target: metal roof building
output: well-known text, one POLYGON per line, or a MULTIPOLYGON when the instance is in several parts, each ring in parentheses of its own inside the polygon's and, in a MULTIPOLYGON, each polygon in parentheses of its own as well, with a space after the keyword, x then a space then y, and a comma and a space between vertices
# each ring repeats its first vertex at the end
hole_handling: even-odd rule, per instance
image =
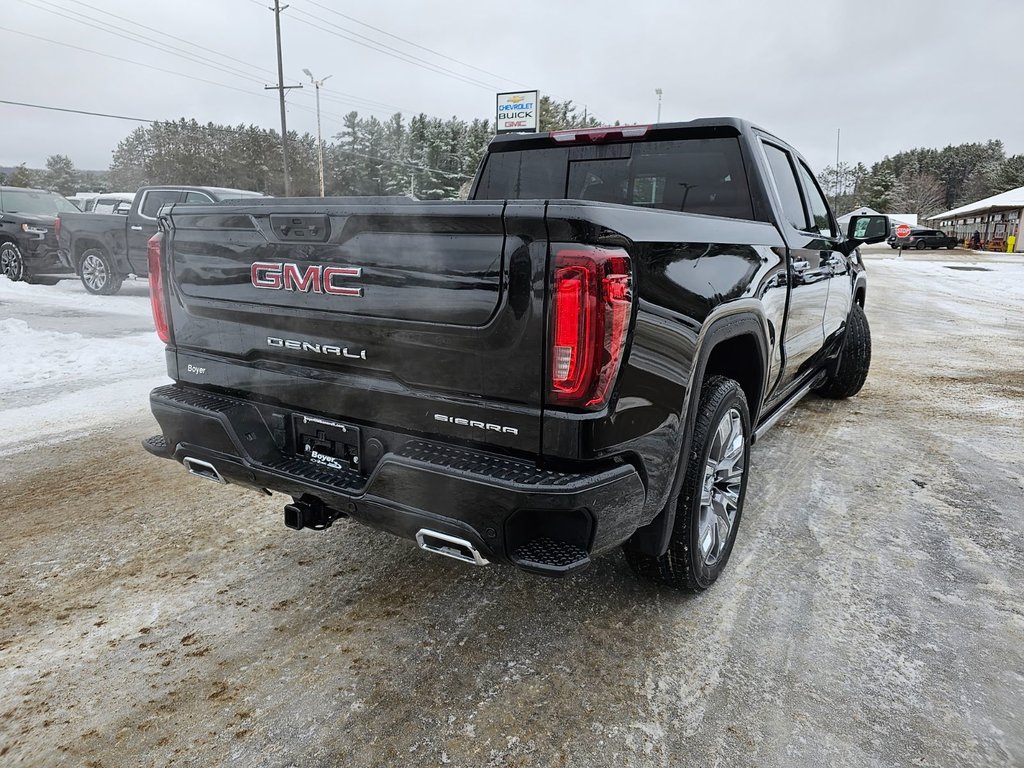
POLYGON ((889 213, 883 214, 869 207, 863 206, 837 218, 837 221, 842 229, 846 228, 853 215, 887 215, 891 224, 905 223, 913 227, 918 226, 918 218, 917 214, 903 213, 889 213))
POLYGON ((1004 251, 1011 249, 1016 252, 1024 252, 1024 234, 1021 230, 1021 223, 1024 218, 1024 187, 1020 187, 929 217, 938 226, 952 231, 959 239, 969 239, 975 231, 979 232, 982 242, 987 249, 1004 251))

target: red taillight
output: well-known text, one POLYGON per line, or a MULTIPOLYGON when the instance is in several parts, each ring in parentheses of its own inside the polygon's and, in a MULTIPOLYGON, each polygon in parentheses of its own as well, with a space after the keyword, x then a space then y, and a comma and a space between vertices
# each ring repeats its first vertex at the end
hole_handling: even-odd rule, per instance
POLYGON ((161 252, 162 233, 158 232, 148 240, 147 250, 148 258, 148 272, 152 312, 157 333, 160 340, 166 344, 171 343, 171 336, 170 317, 167 294, 165 290, 162 267, 161 252))
POLYGON ((59 217, 57 217, 54 222, 54 235, 55 239, 59 238, 61 226, 61 221, 59 217))
POLYGON ((643 138, 649 130, 650 125, 631 125, 629 126, 614 126, 584 129, 570 129, 550 132, 550 138, 559 143, 578 143, 589 142, 596 143, 611 139, 636 139, 643 138))
POLYGON ((622 361, 632 306, 630 258, 622 251, 593 248, 557 250, 555 260, 552 307, 551 365, 549 400, 556 404, 597 409, 606 404, 622 361))

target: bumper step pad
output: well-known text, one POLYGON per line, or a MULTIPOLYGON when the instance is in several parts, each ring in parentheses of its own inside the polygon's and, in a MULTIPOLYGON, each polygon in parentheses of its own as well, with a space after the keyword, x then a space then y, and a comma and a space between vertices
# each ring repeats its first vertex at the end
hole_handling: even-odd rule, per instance
POLYGON ((590 564, 590 558, 586 550, 574 544, 545 537, 530 540, 516 549, 511 558, 514 564, 528 570, 549 575, 564 575, 584 568, 590 564))

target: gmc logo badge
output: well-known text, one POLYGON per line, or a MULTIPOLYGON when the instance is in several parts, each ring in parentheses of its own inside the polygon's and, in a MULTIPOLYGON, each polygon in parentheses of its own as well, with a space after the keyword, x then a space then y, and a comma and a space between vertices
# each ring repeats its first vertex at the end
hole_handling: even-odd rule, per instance
POLYGON ((254 262, 251 267, 251 282, 254 287, 272 290, 287 290, 308 293, 321 293, 353 297, 363 297, 362 287, 352 287, 341 284, 345 278, 361 278, 362 267, 332 267, 313 265, 303 268, 293 263, 271 262, 254 262))

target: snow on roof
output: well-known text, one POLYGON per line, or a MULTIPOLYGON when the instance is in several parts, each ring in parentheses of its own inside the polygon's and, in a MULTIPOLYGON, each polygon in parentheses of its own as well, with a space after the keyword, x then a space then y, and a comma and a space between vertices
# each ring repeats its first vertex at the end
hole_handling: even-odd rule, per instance
POLYGON ((1019 187, 1005 192, 929 217, 933 220, 954 218, 960 216, 980 213, 997 208, 1024 208, 1024 187, 1019 187))
POLYGON ((886 215, 892 223, 905 223, 916 227, 918 223, 918 214, 891 213, 883 214, 869 207, 863 206, 837 218, 840 225, 846 225, 854 215, 886 215))

